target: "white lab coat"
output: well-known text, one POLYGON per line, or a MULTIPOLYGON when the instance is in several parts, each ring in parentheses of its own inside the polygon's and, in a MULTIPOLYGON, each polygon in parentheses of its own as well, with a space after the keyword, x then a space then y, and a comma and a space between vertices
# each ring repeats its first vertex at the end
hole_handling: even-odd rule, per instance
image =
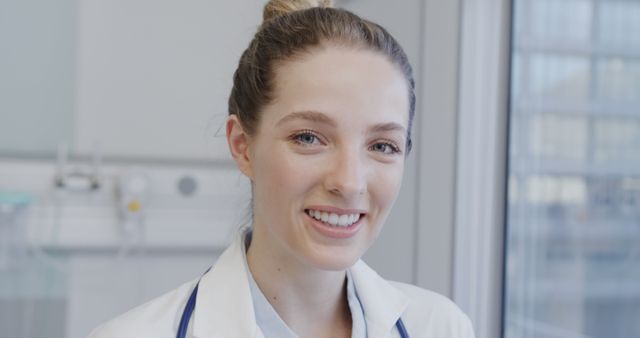
MULTIPOLYGON (((456 305, 446 298, 435 293, 408 284, 386 281, 362 261, 358 261, 350 270, 355 286, 363 307, 367 326, 368 338, 401 337, 395 327, 396 320, 401 316, 410 338, 473 338, 474 334, 468 317, 460 311, 456 305)), ((244 264, 242 236, 238 236, 231 246, 221 255, 211 270, 201 278, 196 303, 196 307, 190 322, 188 337, 205 338, 265 338, 256 323, 249 284, 244 264)), ((90 334, 88 338, 174 338, 187 300, 198 280, 195 279, 98 327, 90 334)))

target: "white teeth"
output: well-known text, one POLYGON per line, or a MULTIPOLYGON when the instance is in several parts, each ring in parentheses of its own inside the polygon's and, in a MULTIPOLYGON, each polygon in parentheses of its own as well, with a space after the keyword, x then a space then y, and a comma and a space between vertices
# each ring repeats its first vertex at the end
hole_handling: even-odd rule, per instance
POLYGON ((360 214, 339 215, 334 213, 321 212, 317 210, 308 210, 307 213, 312 217, 323 222, 333 226, 339 226, 344 227, 349 226, 353 224, 359 220, 360 214))
POLYGON ((338 224, 340 226, 346 226, 349 220, 349 216, 347 215, 342 215, 339 217, 338 224))

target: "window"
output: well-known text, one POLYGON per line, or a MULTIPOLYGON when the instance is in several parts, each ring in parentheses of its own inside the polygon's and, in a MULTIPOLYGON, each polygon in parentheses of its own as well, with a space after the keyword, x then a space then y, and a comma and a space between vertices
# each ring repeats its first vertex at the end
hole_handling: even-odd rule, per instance
POLYGON ((512 42, 507 204, 504 291, 504 337, 511 338, 617 338, 640 337, 640 188, 640 0, 514 0, 512 42))

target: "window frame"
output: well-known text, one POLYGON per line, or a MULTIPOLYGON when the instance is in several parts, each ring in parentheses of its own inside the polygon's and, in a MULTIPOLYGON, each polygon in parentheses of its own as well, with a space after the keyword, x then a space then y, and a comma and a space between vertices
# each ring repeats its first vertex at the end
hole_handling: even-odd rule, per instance
POLYGON ((453 299, 471 318, 478 338, 503 337, 504 265, 504 246, 507 176, 510 77, 512 2, 508 0, 471 0, 463 2, 461 9, 458 109, 457 152, 454 223, 454 268, 453 299))

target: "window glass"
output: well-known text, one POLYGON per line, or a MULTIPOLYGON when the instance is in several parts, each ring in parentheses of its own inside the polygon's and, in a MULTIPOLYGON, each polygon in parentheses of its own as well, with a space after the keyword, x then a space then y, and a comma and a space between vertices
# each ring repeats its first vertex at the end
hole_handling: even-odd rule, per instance
POLYGON ((596 39, 600 42, 609 45, 626 45, 630 47, 635 46, 636 50, 640 41, 640 19, 640 1, 634 0, 627 0, 619 1, 611 0, 607 1, 601 0, 597 2, 599 6, 597 16, 599 22, 596 39))
POLYGON ((619 338, 640 337, 640 188, 640 24, 640 0, 514 0, 513 34, 511 74, 505 265, 504 338, 619 338))
POLYGON ((526 8, 522 19, 528 21, 528 27, 521 27, 525 31, 529 31, 532 38, 555 39, 570 39, 573 41, 588 41, 590 34, 592 22, 592 2, 588 0, 537 0, 535 1, 529 1, 524 7, 526 8), (572 13, 568 16, 564 13, 572 13))
POLYGON ((614 119, 613 118, 599 120, 594 123, 594 161, 604 163, 609 163, 621 166, 632 165, 637 166, 640 162, 640 119, 632 119, 628 118, 620 119, 614 119))
MULTIPOLYGON (((640 102, 640 96, 637 89, 640 88, 640 60, 636 60, 626 59, 618 57, 613 58, 607 58, 597 61, 596 65, 597 69, 596 78, 598 79, 596 95, 598 99, 609 101, 618 101, 631 102, 635 101, 636 104, 640 102)), ((640 41, 637 43, 640 52, 640 41)), ((640 32, 640 28, 637 30, 640 32)))
POLYGON ((586 118, 582 116, 564 116, 560 114, 539 114, 533 116, 529 121, 529 128, 530 128, 528 144, 530 148, 529 155, 538 158, 546 158, 550 160, 573 160, 582 161, 586 159, 586 150, 588 127, 586 118))
POLYGON ((528 80, 529 94, 532 99, 545 99, 565 100, 578 99, 583 100, 587 98, 589 94, 590 75, 589 61, 589 57, 536 52, 523 56, 529 59, 528 70, 528 80))

